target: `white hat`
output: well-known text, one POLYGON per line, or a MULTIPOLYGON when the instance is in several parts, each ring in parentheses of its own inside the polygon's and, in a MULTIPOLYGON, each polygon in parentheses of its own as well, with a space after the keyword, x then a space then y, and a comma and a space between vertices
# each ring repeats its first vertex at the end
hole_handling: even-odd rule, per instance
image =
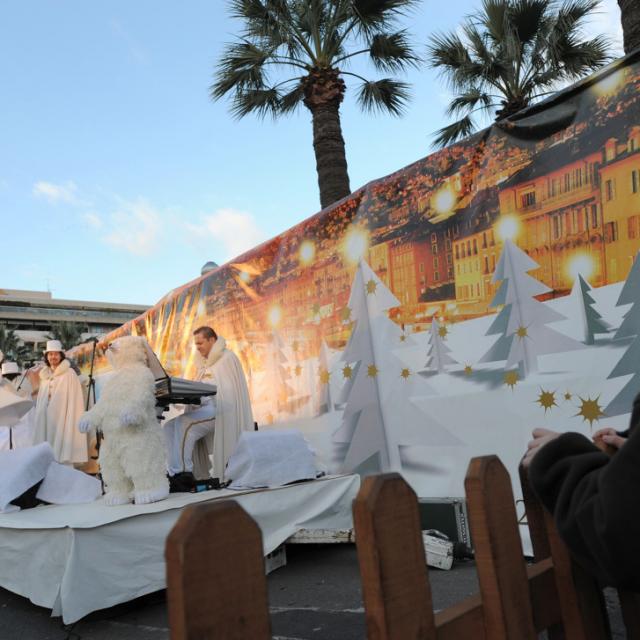
POLYGON ((16 362, 3 362, 1 369, 1 373, 3 376, 11 374, 19 374, 20 370, 16 362))
POLYGON ((58 340, 48 340, 46 344, 46 348, 44 352, 45 354, 51 352, 64 352, 61 342, 58 340))

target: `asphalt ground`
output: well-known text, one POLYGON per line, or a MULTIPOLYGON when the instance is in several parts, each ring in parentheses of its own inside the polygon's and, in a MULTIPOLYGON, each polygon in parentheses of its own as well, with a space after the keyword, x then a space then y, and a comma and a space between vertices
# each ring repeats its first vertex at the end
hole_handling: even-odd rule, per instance
MULTIPOLYGON (((287 545, 287 565, 268 575, 269 600, 274 640, 365 640, 366 632, 355 546, 351 544, 327 545, 287 545)), ((73 625, 63 625, 61 618, 50 618, 50 611, 33 605, 30 601, 0 588, 0 640, 169 640, 169 632, 164 590, 118 606, 95 612, 73 625)), ((478 591, 478 585, 474 561, 458 561, 450 571, 429 570, 434 609, 438 610, 454 604, 478 591)), ((625 636, 615 593, 605 592, 612 621, 613 640, 622 640, 625 636)))

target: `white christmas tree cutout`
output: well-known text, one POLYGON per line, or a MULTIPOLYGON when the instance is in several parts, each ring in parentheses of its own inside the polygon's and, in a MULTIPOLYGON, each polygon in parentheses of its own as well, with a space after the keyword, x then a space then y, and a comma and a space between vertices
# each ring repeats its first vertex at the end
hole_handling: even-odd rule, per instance
POLYGON ((589 293, 592 289, 589 283, 585 280, 581 274, 578 274, 574 283, 570 296, 574 305, 578 310, 577 318, 580 323, 581 336, 584 344, 590 345, 594 345, 594 335, 600 333, 607 333, 610 328, 609 324, 603 320, 601 315, 595 310, 595 300, 589 293))
POLYGON ((387 310, 400 305, 398 300, 364 261, 359 262, 348 303, 355 326, 341 359, 345 364, 343 375, 348 378, 341 399, 346 402, 342 425, 334 435, 334 441, 349 445, 343 466, 346 471, 353 471, 377 455, 377 467, 382 471, 400 471, 402 467, 400 447, 416 445, 447 446, 462 444, 441 425, 418 409, 409 399, 412 387, 410 381, 415 374, 393 353, 402 333, 399 327, 387 317, 387 310))
POLYGON ((450 364, 458 364, 458 362, 449 354, 451 350, 444 342, 446 335, 446 327, 440 325, 434 316, 432 322, 429 339, 429 347, 426 366, 427 370, 436 371, 443 374, 446 370, 446 366, 450 364))
POLYGON ((616 306, 632 304, 631 308, 627 311, 621 324, 615 335, 614 340, 635 337, 608 377, 609 379, 632 374, 631 378, 622 389, 606 407, 604 413, 608 416, 622 415, 631 412, 635 396, 640 390, 640 261, 638 252, 627 278, 620 293, 616 306))
POLYGON ((538 370, 538 356, 584 348, 582 344, 550 328, 547 324, 565 319, 565 317, 534 297, 551 290, 526 272, 536 270, 540 266, 510 240, 505 240, 504 247, 492 278, 493 283, 502 282, 491 303, 492 309, 504 305, 485 335, 501 335, 479 362, 485 363, 506 360, 506 370, 518 366, 523 378, 538 370))
POLYGON ((318 363, 317 381, 318 405, 318 413, 321 414, 334 411, 334 401, 331 389, 331 382, 332 370, 330 362, 331 359, 329 349, 325 341, 322 340, 321 348, 318 363))

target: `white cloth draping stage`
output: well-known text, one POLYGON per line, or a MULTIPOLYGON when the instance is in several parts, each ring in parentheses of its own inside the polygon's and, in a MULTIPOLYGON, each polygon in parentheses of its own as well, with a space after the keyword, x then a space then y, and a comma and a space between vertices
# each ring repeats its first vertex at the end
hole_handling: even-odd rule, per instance
POLYGON ((164 553, 165 539, 186 505, 213 500, 234 499, 256 520, 262 532, 265 556, 300 529, 346 529, 352 527, 351 504, 359 488, 359 475, 329 477, 283 487, 242 492, 227 490, 205 492, 198 494, 171 494, 167 500, 147 505, 104 506, 102 499, 89 504, 49 505, 14 513, 0 514, 0 586, 28 598, 35 604, 52 609, 52 616, 62 616, 64 623, 72 623, 93 611, 125 602, 165 587, 165 568, 164 553))

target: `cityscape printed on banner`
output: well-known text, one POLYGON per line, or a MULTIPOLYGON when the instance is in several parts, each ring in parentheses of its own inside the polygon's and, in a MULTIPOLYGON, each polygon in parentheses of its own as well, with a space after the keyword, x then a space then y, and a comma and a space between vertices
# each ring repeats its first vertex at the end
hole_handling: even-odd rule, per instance
MULTIPOLYGON (((523 119, 507 131, 495 126, 360 189, 346 199, 214 271, 170 293, 152 309, 111 336, 127 333, 145 335, 170 374, 189 377, 195 372, 191 333, 196 327, 211 323, 240 357, 248 377, 257 420, 267 425, 348 408, 345 391, 357 377, 358 361, 344 357, 352 348, 364 307, 356 301, 354 286, 360 277, 367 294, 386 293, 395 301, 379 312, 392 323, 382 332, 412 346, 416 361, 399 369, 404 380, 411 376, 430 386, 412 395, 441 395, 432 377, 457 373, 465 383, 491 362, 483 379, 486 388, 504 387, 508 392, 540 370, 540 356, 592 346, 604 334, 608 345, 621 320, 597 311, 596 302, 615 308, 620 286, 606 294, 608 287, 627 279, 640 246, 640 64, 616 67, 562 95, 560 99, 523 119), (555 331, 567 319, 580 330, 555 331), (566 313, 575 297, 580 311, 566 313)), ((546 415, 560 402, 561 393, 538 386, 533 402, 546 415)), ((577 416, 592 426, 603 413, 604 401, 577 407, 577 416)), ((371 331, 377 326, 369 304, 371 331)), ((88 353, 79 354, 86 368, 88 353)))

